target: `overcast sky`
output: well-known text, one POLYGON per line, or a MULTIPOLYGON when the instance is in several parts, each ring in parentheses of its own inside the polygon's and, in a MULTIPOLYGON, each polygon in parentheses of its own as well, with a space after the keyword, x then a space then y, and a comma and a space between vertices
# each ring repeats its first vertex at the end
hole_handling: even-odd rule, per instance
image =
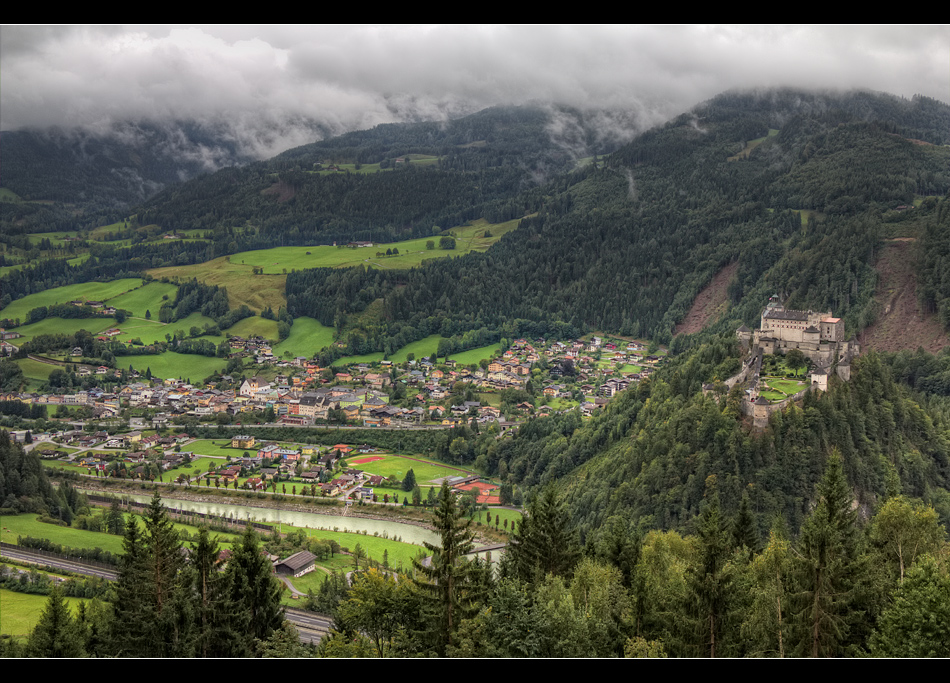
POLYGON ((475 111, 490 105, 553 102, 584 108, 622 108, 636 112, 642 121, 659 122, 727 89, 778 86, 878 90, 909 97, 917 93, 950 102, 950 29, 946 26, 458 26, 147 26, 3 26, 0 30, 0 126, 3 130, 52 126, 104 127, 114 120, 222 120, 246 143, 267 136, 259 151, 262 156, 312 139, 298 123, 313 120, 341 132, 385 122, 437 118, 475 111))

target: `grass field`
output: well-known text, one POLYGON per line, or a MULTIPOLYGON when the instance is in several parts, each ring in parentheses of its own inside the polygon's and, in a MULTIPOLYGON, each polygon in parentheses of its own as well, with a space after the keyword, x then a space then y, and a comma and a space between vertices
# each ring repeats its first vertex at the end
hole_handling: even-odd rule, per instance
MULTIPOLYGON (((0 540, 7 543, 16 544, 18 535, 49 539, 51 542, 76 548, 100 548, 115 554, 122 554, 123 536, 59 526, 40 522, 35 513, 25 513, 13 516, 3 516, 2 521, 2 534, 0 540)), ((232 544, 240 540, 238 535, 212 532, 212 536, 217 536, 220 546, 230 548, 232 544)), ((174 522, 175 528, 192 535, 198 532, 198 527, 174 522)))
POLYGON ((159 310, 163 302, 162 296, 167 296, 169 301, 173 302, 177 291, 177 286, 169 283, 151 282, 133 291, 116 297, 108 302, 114 307, 131 311, 134 316, 145 318, 146 310, 150 310, 153 319, 157 321, 159 310))
POLYGON ((452 354, 449 358, 462 365, 476 365, 483 359, 490 359, 498 355, 501 350, 501 344, 496 344, 475 348, 456 354, 452 354))
POLYGON ((381 362, 384 358, 384 352, 374 352, 374 353, 359 355, 342 357, 333 362, 333 366, 337 368, 352 364, 367 363, 371 364, 381 362))
POLYGON ((404 478, 409 469, 413 470, 417 482, 421 485, 428 484, 431 480, 448 476, 465 476, 474 472, 444 465, 426 460, 394 455, 383 455, 381 460, 374 460, 365 464, 359 464, 359 459, 381 457, 377 454, 372 454, 365 456, 355 456, 347 459, 348 465, 370 473, 387 477, 394 476, 400 480, 404 478))
POLYGON ((189 354, 180 354, 172 352, 167 352, 157 355, 129 356, 117 359, 121 367, 131 366, 140 373, 144 373, 147 369, 151 369, 152 376, 164 379, 175 378, 190 379, 194 382, 200 381, 216 372, 224 369, 227 364, 227 359, 189 354))
MULTIPOLYGON (((412 558, 419 554, 422 546, 366 534, 315 529, 304 529, 309 537, 313 537, 325 540, 335 540, 340 546, 352 552, 358 543, 366 553, 368 557, 376 561, 382 562, 384 552, 388 552, 388 559, 390 566, 397 566, 401 562, 407 569, 411 564, 412 558)), ((343 565, 348 568, 352 568, 353 564, 352 558, 346 556, 343 565)), ((293 529, 285 524, 281 529, 285 533, 293 529)), ((295 582, 295 587, 301 588, 295 582)))
POLYGON ((505 530, 504 522, 508 520, 508 529, 510 532, 513 522, 519 523, 523 516, 520 511, 503 508, 489 508, 489 511, 480 511, 474 516, 474 521, 485 524, 487 519, 487 514, 491 513, 491 526, 494 527, 496 516, 501 519, 499 526, 500 530, 505 530))
POLYGON ((803 389, 807 386, 805 382, 794 380, 774 378, 776 379, 767 379, 766 383, 768 386, 776 391, 789 395, 795 394, 803 389))
POLYGON ((257 446, 248 449, 236 449, 230 447, 230 440, 215 440, 203 439, 193 441, 184 446, 183 450, 191 451, 200 455, 207 455, 225 457, 241 457, 245 450, 252 454, 256 454, 257 446))
MULTIPOLYGON (((396 170, 391 167, 388 169, 381 169, 379 163, 367 164, 361 164, 358 169, 356 164, 340 163, 335 165, 339 170, 327 170, 311 171, 311 173, 322 175, 329 175, 350 172, 348 173, 368 174, 380 172, 392 172, 396 170)), ((409 158, 412 165, 418 165, 422 166, 435 164, 438 160, 437 156, 418 154, 409 154, 404 156, 409 158)))
POLYGON ((292 326, 290 336, 272 348, 275 355, 282 355, 289 351, 292 357, 303 356, 309 358, 333 343, 334 328, 324 326, 315 319, 306 317, 295 318, 292 326))
MULTIPOLYGON (((124 343, 128 343, 133 339, 139 339, 145 344, 150 344, 161 341, 166 341, 165 334, 173 334, 174 330, 178 328, 178 324, 170 325, 166 325, 154 320, 146 320, 139 318, 130 318, 124 323, 118 326, 122 334, 115 338, 124 343)), ((188 327, 183 329, 187 333, 188 327)))
POLYGON ((396 363, 403 363, 407 361, 409 352, 414 354, 414 358, 418 360, 425 356, 429 356, 437 352, 439 343, 442 338, 441 335, 436 334, 408 344, 400 349, 391 356, 391 360, 396 363))
POLYGON ((136 278, 127 278, 108 282, 93 282, 62 286, 35 293, 14 301, 2 310, 2 317, 6 318, 26 320, 28 312, 35 308, 60 303, 64 303, 74 300, 95 300, 106 301, 142 285, 142 281, 136 278))
POLYGON ((230 308, 237 308, 244 304, 259 312, 269 306, 276 312, 282 306, 286 305, 285 289, 286 275, 252 275, 252 265, 241 263, 237 256, 225 256, 200 264, 152 269, 146 272, 157 278, 167 277, 172 278, 196 279, 206 284, 223 286, 227 288, 230 308))
POLYGON ((358 265, 382 268, 409 268, 431 258, 459 256, 470 251, 485 251, 505 234, 516 228, 521 219, 495 224, 482 220, 473 221, 468 225, 454 228, 446 232, 456 237, 456 250, 426 250, 426 243, 430 238, 438 244, 438 236, 356 249, 328 246, 281 247, 244 252, 199 264, 152 269, 148 273, 156 278, 195 278, 207 284, 227 287, 231 308, 245 304, 259 312, 269 305, 275 312, 286 303, 285 292, 286 272, 318 267, 346 267, 358 265), (376 258, 376 253, 394 247, 399 249, 400 255, 376 258), (263 268, 264 275, 253 275, 254 267, 263 268))
POLYGON ((277 327, 277 321, 263 318, 257 316, 253 316, 239 321, 227 330, 227 335, 235 335, 247 338, 253 336, 259 336, 276 342, 278 338, 277 327))
POLYGON ((7 188, 0 188, 0 202, 18 202, 23 201, 16 193, 11 190, 7 188))
MULTIPOLYGON (((93 334, 98 334, 116 325, 113 318, 66 319, 56 318, 47 318, 39 322, 19 327, 15 330, 23 336, 19 339, 13 341, 13 343, 19 345, 40 335, 47 334, 64 334, 71 335, 83 329, 93 334)), ((0 317, 5 317, 5 310, 0 313, 0 317)))
POLYGON ((44 383, 48 380, 49 375, 57 366, 39 362, 29 359, 23 359, 15 361, 21 368, 25 377, 29 379, 44 383))
MULTIPOLYGON (((48 600, 48 595, 33 595, 0 589, 0 633, 6 634, 17 637, 24 637, 29 635, 39 622, 48 600)), ((78 605, 85 599, 70 597, 64 597, 74 616, 78 613, 78 605)))

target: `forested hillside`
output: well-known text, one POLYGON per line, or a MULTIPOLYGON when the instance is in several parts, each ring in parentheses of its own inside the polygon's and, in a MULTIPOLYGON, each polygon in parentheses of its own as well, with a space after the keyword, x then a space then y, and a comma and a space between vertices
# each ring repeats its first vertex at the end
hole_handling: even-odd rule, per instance
MULTIPOLYGON (((883 234, 884 216, 900 206, 912 206, 916 196, 943 196, 950 181, 950 148, 920 143, 919 138, 940 139, 941 124, 950 124, 950 109, 928 100, 901 101, 884 96, 795 97, 787 92, 771 99, 725 94, 660 128, 646 133, 609 156, 605 165, 565 174, 543 186, 544 200, 537 217, 527 218, 492 251, 449 261, 431 262, 409 272, 353 272, 347 275, 300 273, 287 279, 288 298, 293 315, 312 315, 326 321, 360 310, 370 301, 383 299, 384 320, 401 321, 417 327, 430 318, 451 319, 459 330, 498 327, 517 317, 534 321, 549 330, 556 323, 569 325, 571 330, 601 329, 666 341, 700 289, 721 267, 738 261, 738 272, 729 289, 732 306, 719 329, 753 323, 769 294, 780 293, 791 307, 835 310, 853 334, 873 321, 874 257, 883 234)), ((940 211, 932 198, 911 209, 923 215, 940 211)))

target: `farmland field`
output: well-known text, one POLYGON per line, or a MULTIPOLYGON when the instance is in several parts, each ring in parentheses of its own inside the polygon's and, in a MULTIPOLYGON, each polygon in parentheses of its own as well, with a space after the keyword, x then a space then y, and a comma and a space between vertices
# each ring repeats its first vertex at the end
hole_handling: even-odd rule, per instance
POLYGON ((178 286, 169 283, 151 282, 133 291, 118 296, 108 302, 111 306, 131 311, 134 316, 145 318, 146 309, 150 311, 153 319, 157 321, 159 310, 163 302, 162 296, 167 296, 169 301, 174 301, 178 286))
POLYGON ((383 268, 407 268, 418 265, 424 260, 442 257, 453 257, 473 251, 484 251, 506 233, 517 227, 518 220, 497 224, 490 224, 480 219, 467 226, 457 227, 448 231, 456 236, 456 249, 444 250, 438 248, 439 236, 415 239, 392 243, 374 243, 372 247, 349 248, 340 246, 327 246, 277 247, 270 249, 241 252, 230 257, 231 264, 262 268, 265 274, 283 274, 290 271, 321 267, 345 267, 361 265, 383 268), (385 251, 397 248, 400 253, 395 256, 386 256, 385 251), (436 248, 431 250, 426 249, 429 240, 435 241, 436 248), (491 237, 485 237, 486 230, 490 231, 491 237), (377 257, 379 251, 385 255, 377 257))
MULTIPOLYGON (((23 336, 12 343, 19 345, 40 335, 51 334, 64 334, 71 335, 84 329, 93 334, 98 334, 115 325, 115 320, 110 318, 65 319, 56 318, 48 318, 35 323, 18 327, 15 331, 23 336)), ((0 315, 5 316, 6 308, 0 315)))
MULTIPOLYGON (((21 359, 15 361, 21 368, 25 377, 29 380, 39 383, 45 383, 48 379, 50 373, 59 366, 39 362, 29 359, 21 359)), ((61 366, 59 369, 63 369, 61 366)))
POLYGON ((483 359, 490 359, 497 356, 501 349, 500 343, 486 346, 479 347, 455 354, 450 355, 449 358, 464 366, 467 365, 476 365, 483 359))
POLYGON ((227 330, 227 334, 239 336, 247 338, 253 336, 259 336, 276 342, 278 338, 277 327, 277 321, 253 316, 239 321, 227 330))
POLYGON ((286 306, 285 289, 286 275, 252 275, 252 266, 243 264, 234 256, 223 256, 201 264, 168 267, 153 269, 147 272, 157 278, 165 277, 190 279, 195 278, 206 284, 227 287, 230 308, 237 308, 244 303, 254 310, 260 311, 269 306, 276 312, 281 306, 286 306))
POLYGON ((309 358, 333 343, 334 328, 324 326, 315 319, 306 317, 295 318, 288 338, 273 348, 274 355, 282 355, 289 351, 292 357, 303 356, 309 358))
POLYGON ((180 354, 173 352, 166 352, 158 355, 149 355, 120 357, 117 361, 121 367, 126 367, 126 361, 136 370, 143 374, 149 368, 153 376, 163 379, 175 378, 190 379, 194 381, 200 381, 216 372, 224 369, 227 364, 227 359, 189 354, 180 354))
POLYGON ((107 282, 92 282, 62 286, 35 293, 14 301, 2 310, 2 317, 6 318, 26 320, 28 312, 35 308, 60 303, 66 303, 73 300, 95 300, 106 301, 140 286, 143 282, 135 277, 107 282))
MULTIPOLYGON (((17 637, 25 637, 29 635, 39 622, 48 600, 48 596, 22 593, 0 589, 0 632, 17 637)), ((83 598, 63 597, 75 617, 78 610, 79 603, 84 602, 83 598)))
POLYGON ((413 353, 415 359, 419 359, 425 356, 429 356, 437 352, 439 341, 443 338, 438 334, 434 334, 420 340, 408 344, 400 349, 391 356, 391 360, 396 363, 403 363, 407 361, 409 353, 413 353))

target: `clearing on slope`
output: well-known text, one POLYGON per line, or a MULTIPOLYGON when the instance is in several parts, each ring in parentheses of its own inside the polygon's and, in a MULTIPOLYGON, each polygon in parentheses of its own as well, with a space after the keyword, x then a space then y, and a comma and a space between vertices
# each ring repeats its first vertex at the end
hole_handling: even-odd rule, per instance
POLYGON ((864 349, 884 351, 915 350, 920 347, 934 354, 950 344, 950 337, 942 327, 936 315, 921 312, 918 301, 914 251, 915 238, 903 237, 886 241, 875 266, 879 274, 879 282, 875 298, 879 305, 879 312, 876 322, 861 333, 860 342, 864 349))
POLYGON ((674 335, 682 334, 692 334, 700 331, 708 324, 715 321, 725 310, 728 302, 728 287, 738 268, 738 262, 735 262, 721 269, 706 286, 699 292, 687 314, 674 330, 674 335))

